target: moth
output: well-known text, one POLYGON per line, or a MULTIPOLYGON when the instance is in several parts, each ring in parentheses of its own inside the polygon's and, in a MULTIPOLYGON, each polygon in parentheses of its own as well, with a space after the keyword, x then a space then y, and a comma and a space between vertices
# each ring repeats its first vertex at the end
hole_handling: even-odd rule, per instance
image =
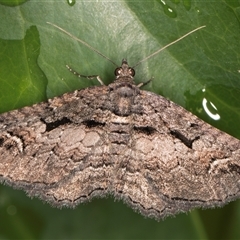
MULTIPOLYGON (((92 78, 96 77, 102 85, 74 91, 32 106, 0 114, 0 181, 16 188, 22 189, 31 197, 36 196, 58 207, 74 207, 80 203, 88 201, 95 197, 103 197, 111 194, 117 199, 121 199, 135 210, 148 217, 159 219, 195 208, 204 208, 221 206, 240 197, 240 141, 233 137, 211 126, 183 108, 159 95, 141 89, 142 84, 136 85, 134 81, 135 69, 127 64, 127 60, 123 58, 122 65, 115 70, 115 80, 106 87, 99 76, 83 76, 67 66, 73 73, 80 77, 92 78)), ((54 24, 49 23, 109 60, 113 62, 91 46, 54 24)), ((190 34, 204 27, 203 26, 192 31, 142 60, 137 65, 190 34)))

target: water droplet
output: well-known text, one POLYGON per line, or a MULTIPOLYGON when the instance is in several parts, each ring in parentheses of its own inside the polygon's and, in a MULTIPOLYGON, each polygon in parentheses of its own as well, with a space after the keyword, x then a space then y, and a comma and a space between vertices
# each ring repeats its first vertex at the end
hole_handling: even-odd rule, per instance
POLYGON ((195 8, 195 11, 198 13, 200 13, 200 10, 197 8, 195 8))
POLYGON ((76 1, 77 0, 67 0, 67 3, 71 6, 75 5, 76 1))
POLYGON ((159 1, 162 7, 163 7, 164 13, 168 16, 172 18, 176 18, 177 16, 177 14, 175 10, 168 5, 166 3, 164 0, 161 0, 159 1))
POLYGON ((203 108, 208 115, 210 117, 214 120, 216 121, 220 120, 220 115, 216 112, 218 111, 215 105, 210 101, 209 101, 204 97, 202 101, 202 104, 203 108))

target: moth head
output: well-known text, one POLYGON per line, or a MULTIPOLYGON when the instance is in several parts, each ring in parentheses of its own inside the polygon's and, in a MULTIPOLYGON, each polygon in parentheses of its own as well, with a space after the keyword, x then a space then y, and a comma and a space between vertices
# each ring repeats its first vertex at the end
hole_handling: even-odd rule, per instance
POLYGON ((126 59, 124 59, 123 58, 121 67, 116 68, 114 73, 117 79, 120 77, 128 77, 133 78, 135 74, 135 70, 133 68, 129 67, 129 66, 126 59))

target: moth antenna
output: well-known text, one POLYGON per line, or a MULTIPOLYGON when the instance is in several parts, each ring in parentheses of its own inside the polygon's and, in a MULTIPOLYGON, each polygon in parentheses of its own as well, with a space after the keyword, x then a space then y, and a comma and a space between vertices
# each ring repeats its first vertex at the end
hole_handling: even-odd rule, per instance
POLYGON ((53 26, 63 32, 71 37, 84 45, 98 54, 112 63, 116 66, 118 67, 120 65, 118 65, 109 58, 90 45, 88 44, 84 41, 78 38, 62 28, 58 26, 57 25, 50 22, 47 22, 47 24, 49 24, 53 26))
MULTIPOLYGON (((84 41, 78 38, 62 28, 57 25, 50 22, 47 22, 47 24, 49 24, 53 26, 71 37, 84 45, 98 54, 109 61, 113 64, 118 67, 118 65, 109 58, 96 49, 90 45, 88 44, 84 41)), ((131 68, 134 68, 140 64, 141 63, 147 60, 165 49, 170 46, 181 40, 191 34, 207 26, 205 25, 199 27, 195 29, 194 29, 181 37, 172 42, 168 44, 141 60, 131 68)))
POLYGON ((170 43, 158 50, 154 52, 148 56, 141 60, 131 68, 134 68, 140 64, 141 63, 147 60, 157 54, 165 49, 170 46, 181 40, 191 34, 207 26, 204 25, 202 26, 201 26, 189 32, 181 37, 170 43))

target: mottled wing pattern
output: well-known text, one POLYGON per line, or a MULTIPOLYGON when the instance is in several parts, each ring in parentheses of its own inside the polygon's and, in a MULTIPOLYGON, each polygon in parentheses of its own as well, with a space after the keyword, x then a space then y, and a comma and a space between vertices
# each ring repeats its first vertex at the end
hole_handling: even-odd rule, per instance
POLYGON ((25 190, 30 196, 37 196, 57 206, 74 206, 79 203, 89 200, 95 196, 104 196, 109 193, 126 202, 144 215, 159 218, 196 207, 208 207, 221 205, 239 197, 240 187, 240 141, 212 127, 177 105, 154 93, 138 90, 137 86, 132 86, 128 89, 130 85, 116 87, 113 85, 90 88, 65 94, 61 97, 57 97, 47 102, 0 115, 0 177, 1 181, 25 190), (128 93, 127 97, 117 94, 118 89, 128 93))
POLYGON ((104 158, 105 152, 109 155, 105 138, 105 122, 93 121, 98 114, 105 114, 101 110, 93 111, 98 108, 97 104, 104 100, 107 91, 107 87, 99 87, 65 94, 61 97, 57 97, 51 100, 47 103, 42 103, 16 110, 0 115, 0 177, 1 181, 25 190, 31 196, 35 195, 58 206, 62 206, 66 205, 73 206, 78 202, 84 201, 88 199, 93 195, 98 195, 98 192, 105 193, 109 187, 109 180, 107 174, 110 177, 112 169, 112 161, 108 162, 110 158, 104 158), (92 106, 95 102, 94 109, 92 106))
POLYGON ((146 91, 141 91, 136 100, 142 107, 143 114, 135 117, 133 123, 135 131, 131 138, 135 145, 132 148, 132 158, 126 166, 126 170, 124 177, 126 182, 123 195, 129 204, 134 206, 144 214, 159 218, 169 215, 187 211, 193 208, 200 207, 208 208, 209 207, 220 206, 240 197, 240 141, 225 133, 211 126, 198 118, 181 107, 162 97, 146 91))

